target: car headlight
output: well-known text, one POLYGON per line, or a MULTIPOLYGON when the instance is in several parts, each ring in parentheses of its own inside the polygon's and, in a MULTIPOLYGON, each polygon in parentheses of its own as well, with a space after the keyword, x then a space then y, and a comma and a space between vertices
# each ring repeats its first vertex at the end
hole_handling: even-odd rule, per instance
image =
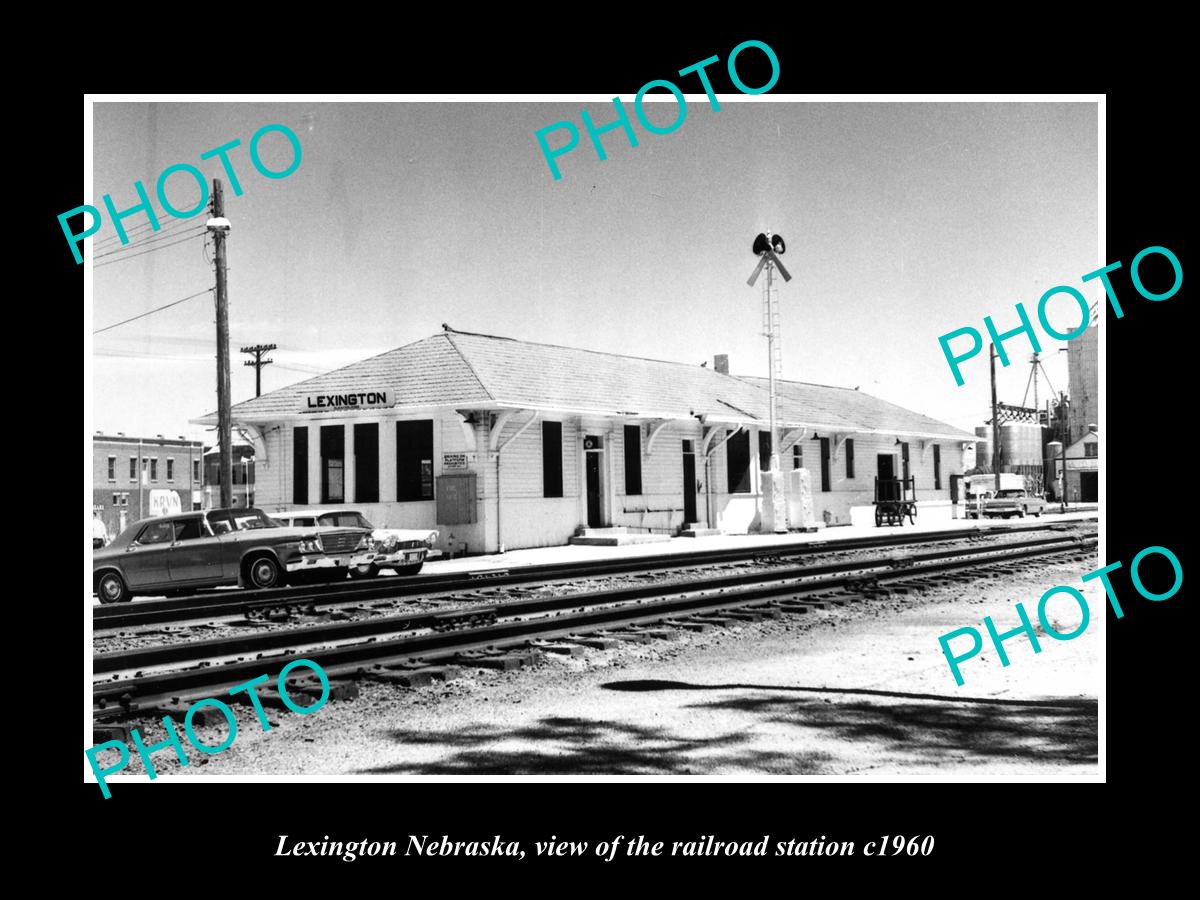
POLYGON ((430 535, 425 538, 424 542, 431 550, 434 546, 436 541, 439 533, 435 531, 430 533, 430 535))
POLYGON ((364 535, 359 540, 355 548, 356 551, 361 550, 366 550, 371 549, 371 545, 372 543, 368 535, 364 535))
POLYGON ((298 549, 301 554, 314 554, 323 553, 324 549, 319 535, 303 539, 299 542, 298 549))

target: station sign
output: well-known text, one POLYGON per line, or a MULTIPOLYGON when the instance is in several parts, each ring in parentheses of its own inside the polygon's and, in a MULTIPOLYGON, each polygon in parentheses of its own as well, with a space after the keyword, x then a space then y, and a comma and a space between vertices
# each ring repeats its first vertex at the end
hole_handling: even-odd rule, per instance
POLYGON ((332 393, 310 394, 305 397, 304 411, 313 411, 331 409, 380 408, 389 406, 388 392, 379 390, 348 393, 332 393))

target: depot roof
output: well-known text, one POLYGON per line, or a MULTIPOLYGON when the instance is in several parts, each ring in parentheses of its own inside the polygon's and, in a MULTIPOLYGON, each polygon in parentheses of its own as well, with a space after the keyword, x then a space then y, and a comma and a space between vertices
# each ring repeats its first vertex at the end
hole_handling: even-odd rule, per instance
MULTIPOLYGON (((730 376, 705 367, 450 330, 232 406, 234 422, 262 424, 309 415, 310 397, 386 393, 386 408, 400 411, 444 407, 459 409, 534 409, 553 412, 651 419, 687 419, 761 426, 768 421, 768 396, 765 379, 730 376)), ((787 428, 806 427, 838 433, 881 433, 974 442, 974 434, 849 388, 784 381, 779 390, 780 426, 787 428)), ((195 421, 214 425, 215 412, 195 421)))

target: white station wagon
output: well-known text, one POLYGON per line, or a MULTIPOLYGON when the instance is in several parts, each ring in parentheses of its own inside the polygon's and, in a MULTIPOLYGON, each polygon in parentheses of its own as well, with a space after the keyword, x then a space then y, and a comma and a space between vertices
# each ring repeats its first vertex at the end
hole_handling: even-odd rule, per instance
POLYGON ((322 508, 289 510, 270 513, 270 517, 286 525, 306 527, 317 526, 333 526, 365 529, 370 531, 369 548, 355 554, 350 563, 350 577, 376 577, 381 569, 392 569, 401 575, 415 575, 420 571, 426 559, 440 556, 441 552, 432 548, 440 532, 436 530, 377 528, 357 510, 346 508, 322 508))

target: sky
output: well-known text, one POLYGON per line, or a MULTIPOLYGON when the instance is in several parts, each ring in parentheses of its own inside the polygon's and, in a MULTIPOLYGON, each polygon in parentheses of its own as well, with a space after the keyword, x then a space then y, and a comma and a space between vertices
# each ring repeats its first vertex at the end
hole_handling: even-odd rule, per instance
MULTIPOLYGON (((990 400, 986 350, 962 366, 966 385, 956 386, 937 337, 992 315, 1002 331, 1019 324, 1013 306, 1021 301, 1035 320, 1038 299, 1052 285, 1072 285, 1103 310, 1102 287, 1079 279, 1109 261, 1098 257, 1097 114, 1095 103, 815 103, 720 96, 720 110, 689 94, 685 121, 674 133, 655 136, 640 127, 625 96, 638 147, 619 128, 600 137, 608 157, 599 161, 579 117, 585 107, 599 126, 615 118, 611 102, 229 103, 95 103, 92 205, 110 193, 118 211, 136 204, 135 179, 152 195, 160 171, 185 162, 226 184, 233 400, 254 396, 254 375, 240 346, 277 343, 262 377, 265 392, 437 333, 444 322, 458 330, 698 364, 726 352, 734 374, 767 375, 761 287, 749 288, 754 236, 767 229, 784 236, 790 282, 778 284, 784 378, 858 388, 968 430, 985 421, 990 400), (265 179, 250 163, 248 144, 260 126, 287 124, 302 142, 302 164, 285 179, 265 179), (557 160, 563 178, 554 181, 533 133, 563 119, 577 124, 581 143, 557 160), (242 144, 229 153, 244 193, 235 197, 219 161, 199 155, 236 138, 242 144)), ((93 336, 91 431, 213 440, 213 432, 188 422, 216 408, 215 317, 211 293, 93 336)), ((179 241, 140 230, 122 250, 108 220, 97 235, 90 331, 100 329, 213 286, 214 277, 201 216, 181 222, 154 203, 179 241)), ((1030 347, 1023 336, 1006 343, 1014 364, 997 370, 1000 400, 1020 404, 1028 383, 1030 347)), ((1066 344, 1039 333, 1051 386, 1067 391, 1066 344)), ((264 164, 282 170, 292 159, 286 138, 271 133, 260 144, 264 164)), ((180 210, 196 204, 200 188, 186 174, 168 180, 168 197, 180 210)), ((1064 332, 1078 323, 1079 309, 1061 297, 1051 305, 1050 321, 1064 332)), ((677 112, 666 94, 665 104, 646 103, 651 120, 665 127, 677 112)), ((124 221, 130 230, 147 221, 139 213, 124 221)))

